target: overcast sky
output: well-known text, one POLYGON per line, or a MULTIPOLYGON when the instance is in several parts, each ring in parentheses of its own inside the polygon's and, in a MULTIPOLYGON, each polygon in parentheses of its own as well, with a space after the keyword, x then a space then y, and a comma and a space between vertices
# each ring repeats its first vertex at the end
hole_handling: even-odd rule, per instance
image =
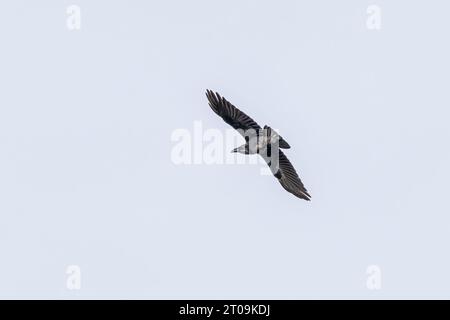
POLYGON ((450 270, 449 137, 449 5, 446 1, 248 1, 86 1, 17 1, 3 1, 0 7, 0 252, 0 298, 395 298, 422 297, 449 298, 450 270), (259 165, 176 165, 171 157, 175 142, 170 139, 176 129, 186 129, 194 135, 194 121, 200 121, 204 129, 228 130, 228 126, 209 109, 204 93, 207 88, 216 90, 263 125, 276 127, 293 148, 286 152, 313 197, 310 203, 286 193, 273 177, 261 174, 259 165))

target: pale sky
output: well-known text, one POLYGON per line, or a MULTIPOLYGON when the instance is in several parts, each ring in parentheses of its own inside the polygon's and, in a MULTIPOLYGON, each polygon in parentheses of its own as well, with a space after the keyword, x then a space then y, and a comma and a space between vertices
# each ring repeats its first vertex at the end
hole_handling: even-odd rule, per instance
POLYGON ((449 3, 444 1, 237 1, 23 1, 2 2, 0 13, 0 38, 2 42, 0 65, 0 255, 0 298, 286 298, 449 298, 450 207, 447 194, 450 175, 449 125, 449 3), (228 126, 209 109, 204 93, 207 88, 216 90, 263 125, 276 127, 293 148, 286 152, 313 197, 310 203, 286 193, 273 177, 261 175, 258 165, 175 165, 171 158, 173 132, 181 128, 193 132, 195 121, 201 121, 203 129, 228 130, 228 126), (73 270, 80 271, 80 288, 67 286, 73 270), (80 9, 80 30, 69 9, 71 4, 80 9))

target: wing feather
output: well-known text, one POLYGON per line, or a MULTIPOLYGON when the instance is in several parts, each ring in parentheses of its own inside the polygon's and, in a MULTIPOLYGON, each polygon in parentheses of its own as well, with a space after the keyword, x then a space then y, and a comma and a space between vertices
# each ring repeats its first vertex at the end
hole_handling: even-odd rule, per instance
POLYGON ((279 149, 279 158, 278 165, 272 164, 272 159, 266 156, 262 156, 265 160, 274 175, 278 180, 284 189, 298 197, 303 199, 309 201, 311 197, 297 173, 295 169, 289 160, 283 152, 279 149))
POLYGON ((207 90, 206 93, 211 109, 218 115, 227 123, 235 129, 239 129, 246 130, 253 129, 257 131, 261 129, 261 128, 253 119, 237 108, 224 98, 220 96, 217 92, 215 94, 212 90, 207 90))

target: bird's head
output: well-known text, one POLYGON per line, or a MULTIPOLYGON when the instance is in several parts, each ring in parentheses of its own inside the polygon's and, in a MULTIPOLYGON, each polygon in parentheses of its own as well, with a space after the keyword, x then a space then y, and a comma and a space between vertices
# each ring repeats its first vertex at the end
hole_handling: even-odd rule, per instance
POLYGON ((246 151, 246 145, 243 145, 239 146, 239 147, 232 150, 231 153, 240 153, 244 154, 248 153, 246 151))

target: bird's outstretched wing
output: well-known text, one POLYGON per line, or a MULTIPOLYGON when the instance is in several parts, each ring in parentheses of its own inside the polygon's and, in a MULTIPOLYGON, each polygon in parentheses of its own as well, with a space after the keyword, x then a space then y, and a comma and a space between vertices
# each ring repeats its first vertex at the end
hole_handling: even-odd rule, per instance
POLYGON ((212 90, 207 90, 206 93, 211 109, 218 115, 227 123, 235 129, 247 130, 252 129, 256 131, 260 130, 261 128, 255 121, 243 112, 241 111, 224 98, 220 96, 217 92, 215 94, 212 90))
POLYGON ((311 196, 307 191, 299 177, 295 169, 289 160, 283 152, 279 149, 278 154, 279 159, 277 165, 273 163, 273 160, 266 156, 262 156, 270 168, 275 177, 276 177, 284 189, 298 197, 308 201, 310 201, 311 196))

